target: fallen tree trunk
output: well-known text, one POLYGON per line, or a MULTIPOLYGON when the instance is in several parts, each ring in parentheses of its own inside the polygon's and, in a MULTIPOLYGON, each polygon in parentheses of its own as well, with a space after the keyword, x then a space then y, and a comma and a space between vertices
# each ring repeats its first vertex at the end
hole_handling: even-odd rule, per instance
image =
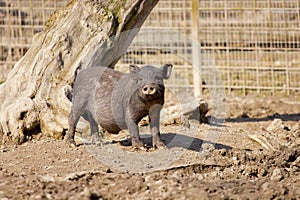
POLYGON ((195 100, 185 104, 175 105, 176 106, 171 106, 165 109, 161 120, 164 125, 169 125, 180 122, 181 124, 189 126, 187 120, 192 119, 196 120, 200 123, 208 123, 208 120, 206 115, 209 110, 207 102, 202 99, 198 99, 200 100, 195 100))
POLYGON ((10 139, 16 143, 21 143, 25 141, 27 136, 37 132, 57 138, 62 138, 67 128, 67 121, 71 103, 67 97, 71 88, 75 77, 79 70, 96 65, 108 66, 112 68, 131 43, 134 37, 154 6, 157 4, 158 0, 125 0, 107 1, 85 0, 73 0, 63 9, 56 11, 50 18, 47 23, 45 30, 34 36, 34 43, 22 59, 20 59, 9 74, 6 82, 0 85, 0 132, 3 137, 3 143, 10 139), (90 57, 96 54, 96 57, 90 57))

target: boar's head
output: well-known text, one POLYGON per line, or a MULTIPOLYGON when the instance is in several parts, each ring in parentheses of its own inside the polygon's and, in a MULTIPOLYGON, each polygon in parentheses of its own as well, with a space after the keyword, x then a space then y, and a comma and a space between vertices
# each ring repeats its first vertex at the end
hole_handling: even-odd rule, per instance
POLYGON ((134 79, 134 80, 136 84, 134 89, 138 96, 142 101, 151 101, 151 100, 163 98, 164 94, 164 84, 163 80, 168 79, 171 73, 172 69, 172 65, 171 64, 167 64, 159 68, 149 65, 144 66, 140 68, 138 66, 134 65, 130 65, 129 67, 131 78, 134 79))

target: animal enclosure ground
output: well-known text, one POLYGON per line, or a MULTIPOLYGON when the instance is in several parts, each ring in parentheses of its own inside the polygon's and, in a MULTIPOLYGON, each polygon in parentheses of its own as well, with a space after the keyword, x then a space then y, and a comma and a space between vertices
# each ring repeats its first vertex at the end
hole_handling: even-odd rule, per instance
MULTIPOLYGON (((177 149, 182 149, 182 155, 172 163, 171 167, 156 171, 141 173, 131 173, 122 171, 106 166, 97 160, 87 149, 85 145, 81 145, 75 148, 71 148, 64 142, 37 135, 31 140, 19 146, 8 144, 2 145, 0 149, 0 199, 200 199, 253 199, 300 199, 300 100, 298 94, 287 96, 282 95, 268 96, 250 94, 246 97, 228 96, 226 101, 227 115, 226 121, 222 126, 212 127, 206 124, 199 125, 191 122, 196 128, 193 135, 193 139, 189 146, 182 148, 180 143, 174 145, 167 150, 171 153, 177 149), (217 142, 216 149, 208 145, 207 154, 203 155, 199 153, 199 148, 204 143, 208 129, 219 129, 221 134, 217 142)), ((182 127, 175 124, 161 127, 163 133, 162 138, 170 147, 170 142, 175 134, 182 135, 182 141, 187 137, 181 132, 182 127)), ((116 140, 112 145, 125 151, 133 151, 130 147, 117 141, 126 136, 126 134, 106 136, 108 140, 116 140)), ((153 150, 144 151, 132 152, 139 154, 149 154, 153 150)))

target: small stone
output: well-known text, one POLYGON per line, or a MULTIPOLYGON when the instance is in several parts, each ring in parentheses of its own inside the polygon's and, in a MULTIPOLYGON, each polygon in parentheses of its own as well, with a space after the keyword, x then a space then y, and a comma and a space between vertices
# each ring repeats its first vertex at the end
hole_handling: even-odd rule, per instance
POLYGON ((208 152, 212 152, 215 148, 214 144, 210 143, 203 143, 201 147, 203 151, 208 152))
POLYGON ((281 119, 277 118, 278 119, 274 119, 271 123, 266 129, 267 131, 272 132, 277 132, 275 131, 280 130, 284 129, 284 127, 283 123, 281 119))
POLYGON ((299 155, 293 163, 294 166, 296 166, 300 168, 300 157, 299 155))
POLYGON ((279 181, 283 179, 284 177, 283 178, 283 173, 281 169, 279 168, 275 168, 277 169, 274 169, 270 179, 272 180, 279 181))
POLYGON ((49 175, 45 175, 40 177, 41 179, 41 181, 46 182, 55 182, 55 178, 53 176, 49 175))
POLYGON ((300 123, 295 124, 292 128, 292 131, 295 132, 300 131, 300 123))
POLYGON ((0 199, 2 200, 6 200, 6 199, 8 200, 8 197, 7 199, 6 197, 3 191, 0 191, 0 199))
POLYGON ((135 183, 135 189, 136 187, 139 191, 142 187, 142 182, 139 180, 138 179, 135 183))
POLYGON ((268 191, 269 184, 270 183, 266 182, 262 184, 261 187, 262 191, 265 191, 263 192, 268 191))
POLYGON ((3 152, 7 152, 7 149, 3 148, 2 149, 1 147, 0 152, 5 153, 3 152))
POLYGON ((224 148, 223 148, 219 150, 220 155, 222 156, 226 156, 227 150, 224 148))
POLYGON ((39 200, 43 199, 41 195, 39 194, 31 196, 30 196, 29 200, 39 200))

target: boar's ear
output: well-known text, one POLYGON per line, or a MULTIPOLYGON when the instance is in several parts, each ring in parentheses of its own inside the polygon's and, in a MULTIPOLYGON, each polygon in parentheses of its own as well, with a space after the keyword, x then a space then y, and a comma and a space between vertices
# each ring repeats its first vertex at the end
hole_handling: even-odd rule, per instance
POLYGON ((173 65, 171 64, 167 64, 161 67, 161 68, 163 72, 163 77, 164 79, 168 79, 170 76, 172 71, 173 65))
POLYGON ((129 65, 129 69, 130 73, 136 73, 141 69, 136 65, 129 65))

